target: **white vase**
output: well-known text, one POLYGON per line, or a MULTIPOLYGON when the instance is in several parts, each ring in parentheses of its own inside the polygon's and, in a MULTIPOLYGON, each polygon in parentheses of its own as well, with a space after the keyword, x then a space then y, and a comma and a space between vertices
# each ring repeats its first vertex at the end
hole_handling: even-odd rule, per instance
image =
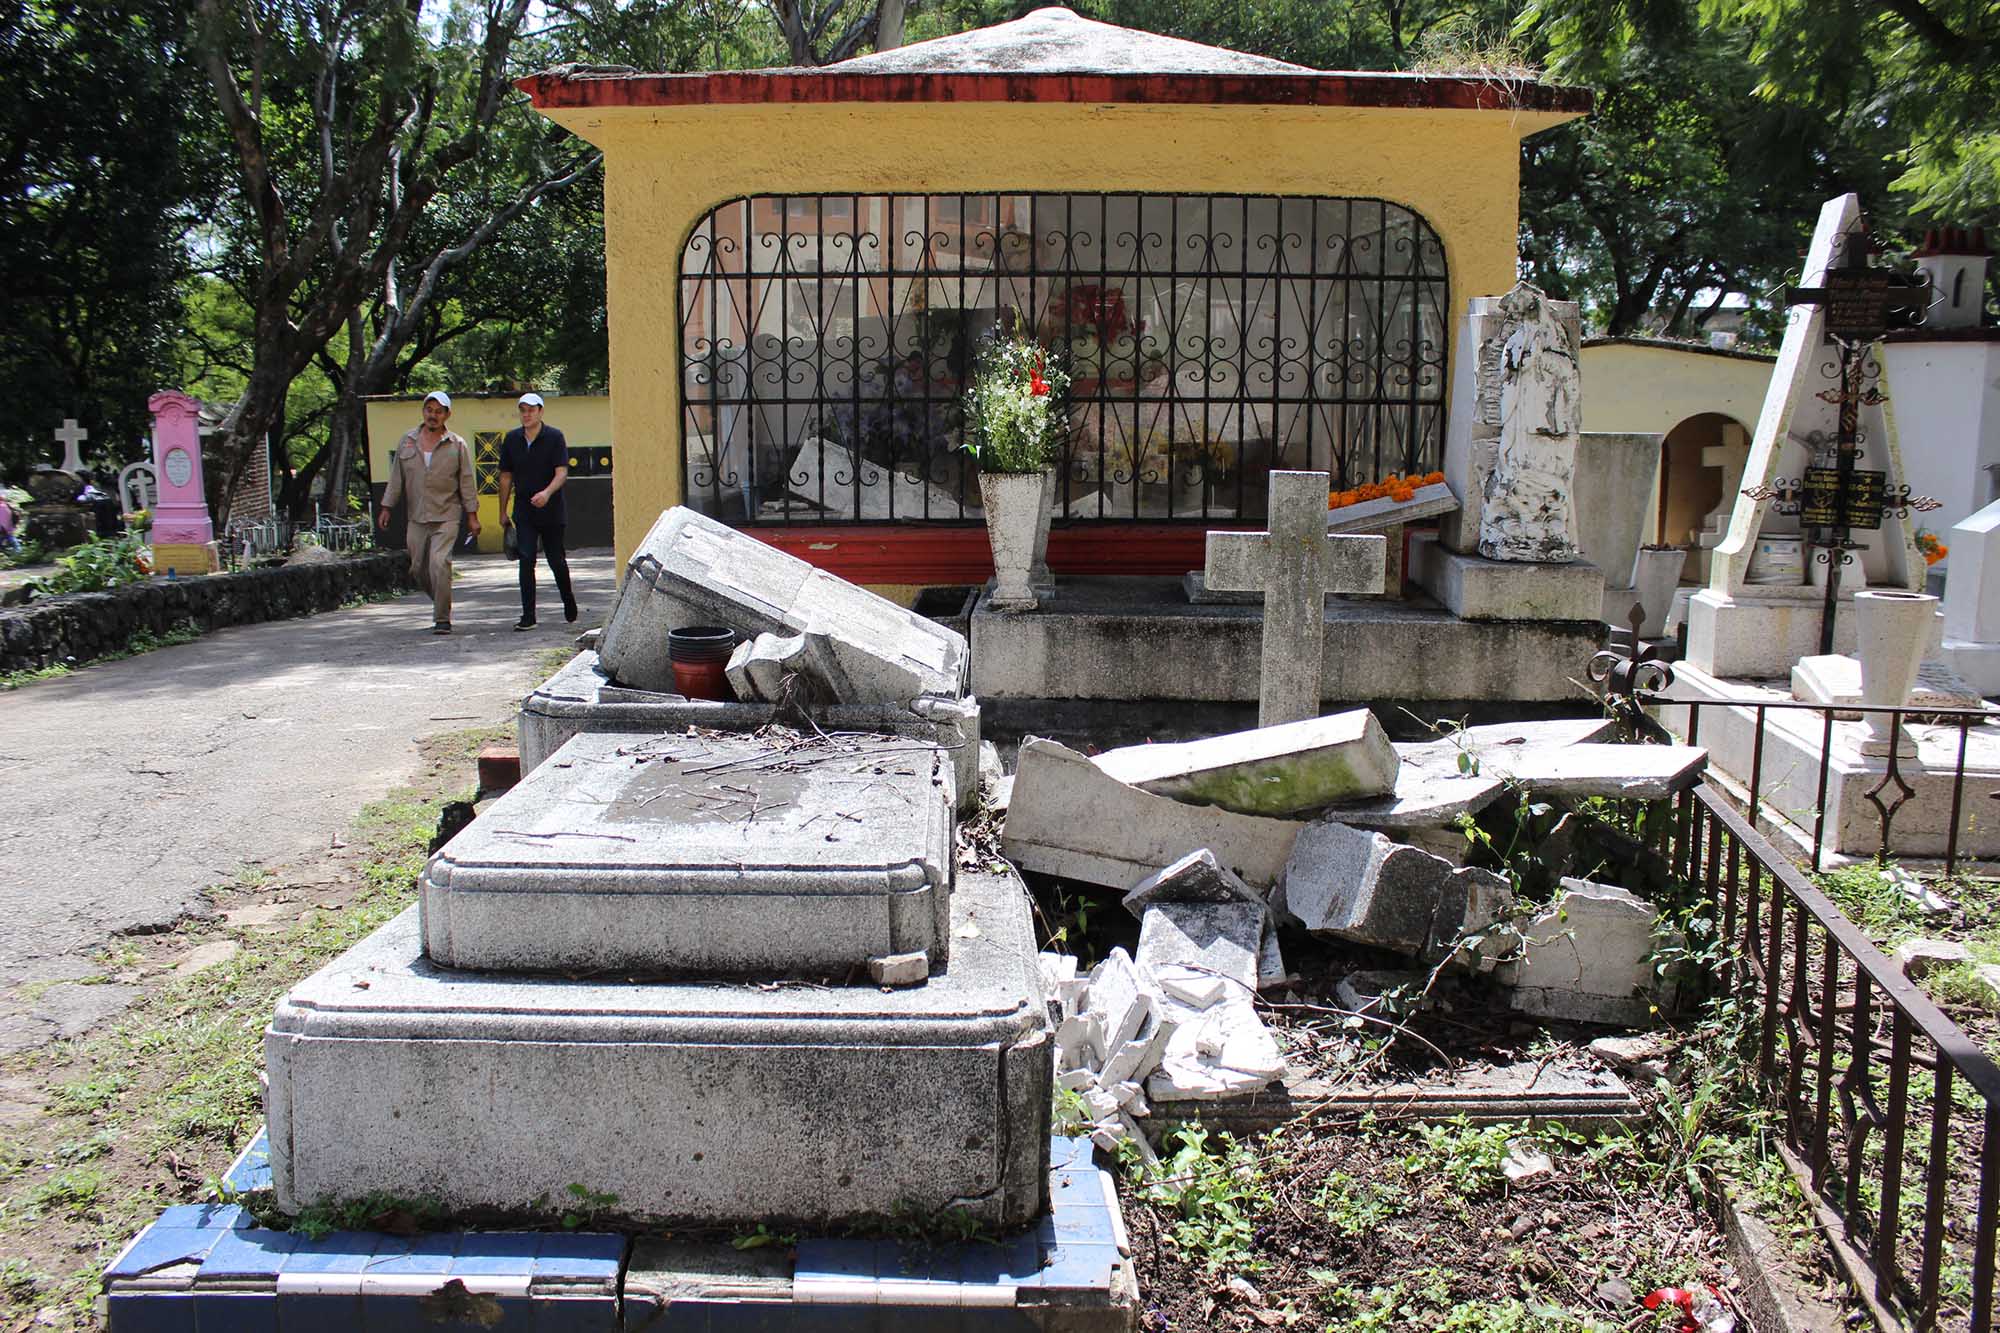
POLYGON ((1031 581, 1038 531, 1043 531, 1043 499, 1048 489, 1048 473, 981 473, 979 479, 997 583, 988 603, 999 611, 1033 610, 1039 602, 1031 581))
MULTIPOLYGON (((1861 675, 1863 705, 1895 709, 1907 702, 1928 644, 1939 598, 1926 594, 1884 590, 1861 590, 1855 594, 1857 649, 1861 675)), ((1911 758, 1917 753, 1913 739, 1885 713, 1864 713, 1867 732, 1860 753, 1873 756, 1897 755, 1911 758)))
POLYGON ((1032 564, 1028 578, 1031 586, 1039 596, 1053 596, 1055 589, 1055 580, 1047 562, 1047 551, 1057 488, 1057 474, 1053 469, 1042 474, 1044 480, 1033 550, 1032 564))
POLYGON ((1685 548, 1673 547, 1663 548, 1641 548, 1636 555, 1632 574, 1635 596, 1647 614, 1640 630, 1642 638, 1658 638, 1663 634, 1666 620, 1688 553, 1685 548))

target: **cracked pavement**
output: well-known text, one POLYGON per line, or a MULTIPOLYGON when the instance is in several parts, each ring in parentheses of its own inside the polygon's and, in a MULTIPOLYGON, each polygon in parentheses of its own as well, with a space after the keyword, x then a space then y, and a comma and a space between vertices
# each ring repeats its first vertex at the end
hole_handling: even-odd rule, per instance
MULTIPOLYGON (((120 1009, 131 998, 123 985, 31 985, 93 975, 92 956, 117 934, 166 929, 186 913, 204 911, 202 889, 232 880, 244 866, 275 864, 329 846, 360 810, 417 771, 419 738, 511 721, 538 655, 608 616, 615 585, 610 550, 571 552, 571 567, 583 613, 574 627, 545 617, 534 633, 513 632, 519 610, 514 563, 496 555, 460 559, 451 637, 432 636, 428 600, 418 595, 308 617, 226 629, 197 640, 0 694, 0 1011, 0 1052, 76 1033, 120 1009)), ((543 610, 556 600, 541 571, 543 610)))

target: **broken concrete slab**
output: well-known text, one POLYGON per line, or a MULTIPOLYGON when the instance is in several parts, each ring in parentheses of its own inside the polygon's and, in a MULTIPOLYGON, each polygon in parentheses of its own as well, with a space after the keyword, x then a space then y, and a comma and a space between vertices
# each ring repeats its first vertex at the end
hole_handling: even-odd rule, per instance
POLYGON ((1054 741, 1029 737, 1020 748, 1013 793, 1002 835, 1002 852, 1019 868, 1124 890, 1193 851, 1208 848, 1220 863, 1256 889, 1269 886, 1279 878, 1303 822, 1238 814, 1215 807, 1193 806, 1132 787, 1110 776, 1084 755, 1054 741))
POLYGON ((1483 931, 1503 914, 1513 899, 1506 880, 1485 870, 1452 866, 1450 862, 1377 833, 1355 829, 1332 819, 1311 824, 1297 837, 1284 874, 1285 909, 1309 929, 1418 957, 1430 957, 1455 946, 1465 933, 1483 931))
POLYGON ((1158 1002, 1123 948, 1114 948, 1088 975, 1084 1015, 1095 1020, 1089 1035, 1095 1064, 1101 1068, 1111 1054, 1135 1038, 1155 1012, 1158 1002))
POLYGON ((1169 1013, 1180 1019, 1159 1062, 1145 1082, 1146 1095, 1155 1103, 1217 1099, 1259 1090, 1284 1073, 1285 1062, 1275 1038, 1258 1017, 1246 992, 1234 988, 1220 1001, 1198 1011, 1183 1011, 1180 1006, 1170 1006, 1169 1013))
POLYGON ((827 634, 835 647, 832 655, 848 677, 866 679, 865 658, 899 669, 922 685, 916 692, 956 698, 965 692, 968 652, 966 640, 954 631, 684 506, 662 513, 634 554, 599 646, 606 672, 620 685, 652 690, 671 689, 672 677, 665 650, 668 630, 696 624, 724 624, 749 637, 764 633, 794 635, 810 630, 827 634))
POLYGON ((1549 908, 1521 924, 1518 956, 1498 966, 1495 979, 1512 988, 1509 1003, 1518 1011, 1548 1018, 1634 1027, 1649 1024, 1656 1010, 1671 1004, 1671 987, 1656 975, 1654 956, 1679 942, 1677 933, 1662 925, 1656 907, 1622 888, 1575 879, 1564 879, 1563 892, 1549 908))
POLYGON ((1680 745, 1586 743, 1562 747, 1526 746, 1514 751, 1488 751, 1482 758, 1479 772, 1512 781, 1536 795, 1580 799, 1593 797, 1648 801, 1667 799, 1699 781, 1709 762, 1706 748, 1680 745))
POLYGON ((1131 785, 1187 803, 1216 806, 1243 814, 1278 816, 1299 814, 1335 803, 1382 795, 1394 791, 1400 759, 1380 724, 1368 709, 1355 710, 1188 742, 1139 745, 1110 750, 1093 761, 1108 774, 1131 785))
MULTIPOLYGON (((803 635, 787 636, 760 634, 737 645, 726 666, 726 676, 738 700, 745 702, 788 702, 788 678, 798 677, 803 670, 806 641, 803 635)), ((814 702, 816 697, 809 693, 800 703, 814 702)), ((809 681, 805 687, 810 692, 811 686, 809 681)))
POLYGON ((1258 986, 1259 959, 1268 913, 1261 904, 1235 903, 1166 903, 1154 905, 1144 913, 1136 961, 1138 968, 1156 973, 1169 965, 1194 969, 1228 981, 1246 995, 1254 993, 1258 986))
POLYGON ((1142 920, 1147 907, 1164 903, 1233 903, 1254 905, 1261 910, 1267 905, 1264 896, 1218 862, 1213 852, 1205 847, 1192 852, 1140 882, 1122 899, 1123 907, 1142 920))
POLYGON ((1893 960, 1908 979, 1916 981, 1939 969, 1973 962, 1973 956, 1966 945, 1955 941, 1915 939, 1906 941, 1896 947, 1893 954, 1893 960))

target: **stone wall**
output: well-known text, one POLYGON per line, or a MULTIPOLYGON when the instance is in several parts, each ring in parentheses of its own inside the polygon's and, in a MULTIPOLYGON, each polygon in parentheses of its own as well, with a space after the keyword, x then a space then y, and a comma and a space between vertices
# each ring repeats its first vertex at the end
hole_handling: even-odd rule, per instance
POLYGON ((361 556, 174 581, 156 581, 102 592, 71 594, 0 612, 0 672, 39 668, 67 662, 84 662, 124 649, 133 635, 143 630, 160 636, 190 621, 201 632, 331 610, 354 598, 382 592, 400 592, 410 587, 407 555, 401 552, 379 552, 361 556))

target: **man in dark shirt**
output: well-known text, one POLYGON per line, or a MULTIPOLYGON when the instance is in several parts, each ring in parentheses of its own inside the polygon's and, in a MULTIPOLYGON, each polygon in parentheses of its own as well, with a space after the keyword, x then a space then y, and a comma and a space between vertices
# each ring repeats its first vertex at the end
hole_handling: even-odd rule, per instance
POLYGON ((536 624, 535 560, 538 546, 545 554, 569 622, 577 620, 578 608, 571 586, 564 542, 566 518, 562 489, 567 479, 567 444, 562 431, 542 423, 544 404, 540 395, 530 391, 517 400, 522 426, 505 435, 499 456, 499 506, 503 524, 513 529, 518 543, 519 581, 522 615, 515 630, 531 630, 536 624))

